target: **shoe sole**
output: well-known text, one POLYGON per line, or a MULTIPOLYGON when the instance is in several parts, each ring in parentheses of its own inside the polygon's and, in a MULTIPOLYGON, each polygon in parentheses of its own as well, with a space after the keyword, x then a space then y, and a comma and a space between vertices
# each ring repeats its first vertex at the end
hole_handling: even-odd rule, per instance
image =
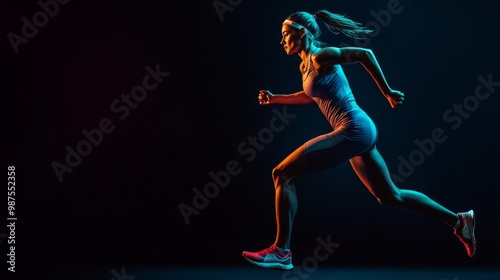
POLYGON ((289 270, 293 269, 293 265, 291 264, 286 265, 279 263, 264 263, 256 262, 250 259, 243 255, 244 259, 253 264, 261 267, 268 268, 273 268, 278 269, 289 270))

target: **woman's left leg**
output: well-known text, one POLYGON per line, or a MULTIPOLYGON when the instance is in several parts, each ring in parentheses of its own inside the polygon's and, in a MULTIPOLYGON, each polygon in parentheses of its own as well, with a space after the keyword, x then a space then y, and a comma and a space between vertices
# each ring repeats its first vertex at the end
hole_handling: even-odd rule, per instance
POLYGON ((457 214, 449 210, 422 193, 413 190, 401 189, 397 188, 393 182, 385 162, 376 147, 363 154, 350 159, 350 163, 358 177, 368 189, 378 200, 382 205, 391 205, 401 207, 416 212, 428 215, 437 219, 452 227, 457 223, 458 219, 457 214))
POLYGON ((375 146, 374 148, 360 155, 350 159, 350 163, 357 175, 368 189, 378 200, 381 204, 397 206, 415 212, 427 215, 437 219, 455 229, 455 234, 464 245, 470 258, 475 255, 476 247, 476 242, 474 234, 474 227, 475 220, 473 211, 455 213, 436 202, 424 194, 413 190, 401 189, 397 188, 393 182, 385 162, 375 146))

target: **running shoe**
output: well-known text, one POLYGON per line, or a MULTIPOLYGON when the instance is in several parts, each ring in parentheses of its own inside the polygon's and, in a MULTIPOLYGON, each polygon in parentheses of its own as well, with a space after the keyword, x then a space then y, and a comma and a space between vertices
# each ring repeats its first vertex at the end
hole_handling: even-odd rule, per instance
POLYGON ((263 250, 257 252, 253 252, 243 251, 243 257, 249 262, 253 264, 261 267, 270 268, 275 268, 287 270, 293 269, 292 259, 292 255, 291 251, 285 251, 279 248, 275 245, 271 245, 271 246, 263 250))
POLYGON ((467 253, 469 257, 473 257, 475 255, 476 251, 475 225, 475 219, 474 212, 475 211, 471 210, 466 212, 459 212, 458 215, 460 222, 459 228, 455 229, 454 233, 464 245, 466 247, 467 253))

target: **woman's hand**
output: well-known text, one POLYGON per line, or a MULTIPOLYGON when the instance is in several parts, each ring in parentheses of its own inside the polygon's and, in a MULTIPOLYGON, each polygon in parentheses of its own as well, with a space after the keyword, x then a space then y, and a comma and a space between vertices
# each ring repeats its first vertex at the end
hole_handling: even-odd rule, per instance
POLYGON ((404 94, 400 91, 391 89, 388 93, 385 94, 385 96, 388 100, 392 108, 396 108, 397 106, 401 105, 404 100, 404 94))
POLYGON ((272 100, 274 96, 270 91, 266 90, 259 90, 258 100, 260 105, 266 105, 271 104, 271 100, 272 100))

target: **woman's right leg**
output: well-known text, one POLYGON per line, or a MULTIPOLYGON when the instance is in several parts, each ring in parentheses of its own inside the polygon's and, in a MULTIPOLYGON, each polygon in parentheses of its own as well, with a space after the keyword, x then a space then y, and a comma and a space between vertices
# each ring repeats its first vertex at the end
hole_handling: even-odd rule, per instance
POLYGON ((277 230, 274 244, 270 247, 258 252, 252 252, 244 251, 243 256, 250 262, 261 267, 289 269, 293 268, 291 261, 290 245, 293 223, 298 207, 297 193, 295 187, 295 181, 297 177, 306 173, 331 168, 345 161, 367 148, 358 143, 349 141, 342 130, 339 130, 334 132, 316 137, 308 141, 289 155, 279 164, 273 169, 272 174, 275 190, 275 210, 277 230), (275 255, 269 259, 267 255, 275 255))
POLYGON ((293 221, 298 207, 296 190, 293 181, 297 176, 304 173, 305 169, 304 147, 302 145, 283 160, 279 165, 274 168, 272 173, 275 189, 275 210, 277 230, 274 244, 268 248, 257 252, 243 251, 243 257, 251 263, 259 266, 268 268, 293 269, 291 250, 289 250, 293 221))
POLYGON ((298 208, 298 203, 295 185, 295 179, 303 174, 332 168, 356 155, 366 147, 362 144, 348 140, 346 132, 338 130, 330 133, 318 136, 308 141, 289 155, 279 164, 273 169, 272 174, 275 190, 275 205, 277 229, 275 243, 273 244, 284 249, 289 249, 294 219, 298 208))
POLYGON ((298 202, 294 179, 305 172, 306 165, 304 155, 304 147, 301 146, 284 159, 280 164, 273 169, 272 174, 275 190, 275 210, 277 231, 274 245, 284 249, 289 249, 294 219, 298 208, 298 202))

